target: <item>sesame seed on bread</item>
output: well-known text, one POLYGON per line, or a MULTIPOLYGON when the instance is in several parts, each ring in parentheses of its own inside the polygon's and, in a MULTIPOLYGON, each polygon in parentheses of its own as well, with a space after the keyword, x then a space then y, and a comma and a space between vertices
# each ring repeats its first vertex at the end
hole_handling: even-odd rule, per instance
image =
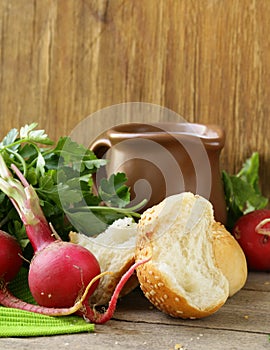
POLYGON ((168 197, 160 203, 144 212, 138 224, 138 237, 136 253, 136 261, 151 256, 151 261, 138 267, 137 274, 141 288, 145 295, 157 308, 174 317, 189 318, 199 318, 207 316, 217 311, 226 301, 229 296, 229 284, 228 280, 217 265, 213 248, 213 242, 212 225, 214 221, 213 208, 209 201, 200 196, 186 192, 168 197))

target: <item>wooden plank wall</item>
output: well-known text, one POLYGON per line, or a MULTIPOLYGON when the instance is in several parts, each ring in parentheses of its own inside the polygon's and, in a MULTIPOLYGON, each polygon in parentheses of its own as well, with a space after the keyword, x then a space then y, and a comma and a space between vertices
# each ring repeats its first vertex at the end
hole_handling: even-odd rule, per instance
POLYGON ((192 122, 221 124, 225 129, 227 134, 226 146, 222 154, 222 167, 231 172, 236 171, 252 151, 258 150, 261 157, 262 188, 265 195, 270 194, 270 155, 268 126, 270 106, 270 1, 266 0, 0 0, 0 107, 1 137, 11 128, 35 121, 54 139, 69 132, 88 115, 102 108, 127 101, 142 101, 161 105, 171 109, 192 122))

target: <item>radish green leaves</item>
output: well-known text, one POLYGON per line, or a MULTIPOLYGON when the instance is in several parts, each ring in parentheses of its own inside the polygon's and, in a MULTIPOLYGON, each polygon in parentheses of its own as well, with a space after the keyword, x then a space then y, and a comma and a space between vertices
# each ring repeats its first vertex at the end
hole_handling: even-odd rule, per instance
POLYGON ((230 230, 238 218, 243 215, 256 209, 261 209, 266 207, 268 203, 268 199, 263 196, 260 190, 259 185, 259 156, 257 152, 254 152, 251 157, 247 159, 243 165, 242 169, 235 175, 230 175, 225 171, 223 171, 222 176, 223 181, 228 213, 228 221, 227 225, 230 230))

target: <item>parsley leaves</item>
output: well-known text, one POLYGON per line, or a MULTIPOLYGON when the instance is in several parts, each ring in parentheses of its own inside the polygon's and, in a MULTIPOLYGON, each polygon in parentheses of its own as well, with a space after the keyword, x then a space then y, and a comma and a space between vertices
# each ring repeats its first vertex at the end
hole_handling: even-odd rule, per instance
MULTIPOLYGON (((8 167, 13 163, 20 169, 27 180, 37 192, 45 217, 54 227, 62 239, 67 239, 70 230, 80 231, 87 235, 93 235, 101 232, 116 219, 126 216, 140 217, 136 210, 145 203, 142 203, 135 207, 127 207, 130 201, 130 192, 126 184, 127 179, 125 174, 119 173, 111 175, 108 179, 103 177, 96 189, 94 178, 95 174, 106 165, 106 160, 97 158, 92 151, 75 142, 68 137, 60 137, 56 145, 43 130, 37 129, 37 123, 23 126, 18 130, 14 128, 10 130, 0 143, 0 151, 8 167)), ((28 243, 23 225, 13 206, 4 194, 0 191, 0 228, 14 234, 24 246, 28 243)))
POLYGON ((258 152, 254 152, 251 157, 247 159, 243 165, 242 169, 235 175, 230 175, 225 171, 222 172, 222 176, 224 187, 226 201, 228 213, 228 221, 227 225, 229 229, 233 229, 232 228, 239 217, 252 211, 257 209, 261 209, 266 207, 268 203, 268 199, 263 196, 260 190, 259 185, 259 156, 258 152))

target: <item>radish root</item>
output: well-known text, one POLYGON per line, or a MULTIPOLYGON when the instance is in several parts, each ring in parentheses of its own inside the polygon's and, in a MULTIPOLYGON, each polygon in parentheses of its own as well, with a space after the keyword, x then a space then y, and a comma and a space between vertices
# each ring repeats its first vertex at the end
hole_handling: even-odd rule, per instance
POLYGON ((52 308, 31 304, 23 301, 12 294, 7 287, 7 283, 3 281, 0 282, 0 305, 7 307, 14 308, 22 310, 41 314, 49 316, 63 316, 70 315, 75 313, 82 308, 85 301, 90 288, 97 280, 108 274, 113 274, 109 271, 101 273, 93 278, 87 286, 83 294, 75 303, 72 307, 66 308, 52 308))
POLYGON ((132 275, 138 266, 139 266, 149 261, 152 258, 148 258, 137 262, 132 265, 121 278, 116 287, 109 303, 109 305, 107 309, 104 313, 101 313, 97 311, 92 309, 89 305, 90 304, 83 303, 83 307, 79 312, 80 315, 83 316, 86 321, 91 322, 97 324, 103 324, 110 320, 111 319, 116 308, 117 301, 120 293, 125 284, 132 275))

